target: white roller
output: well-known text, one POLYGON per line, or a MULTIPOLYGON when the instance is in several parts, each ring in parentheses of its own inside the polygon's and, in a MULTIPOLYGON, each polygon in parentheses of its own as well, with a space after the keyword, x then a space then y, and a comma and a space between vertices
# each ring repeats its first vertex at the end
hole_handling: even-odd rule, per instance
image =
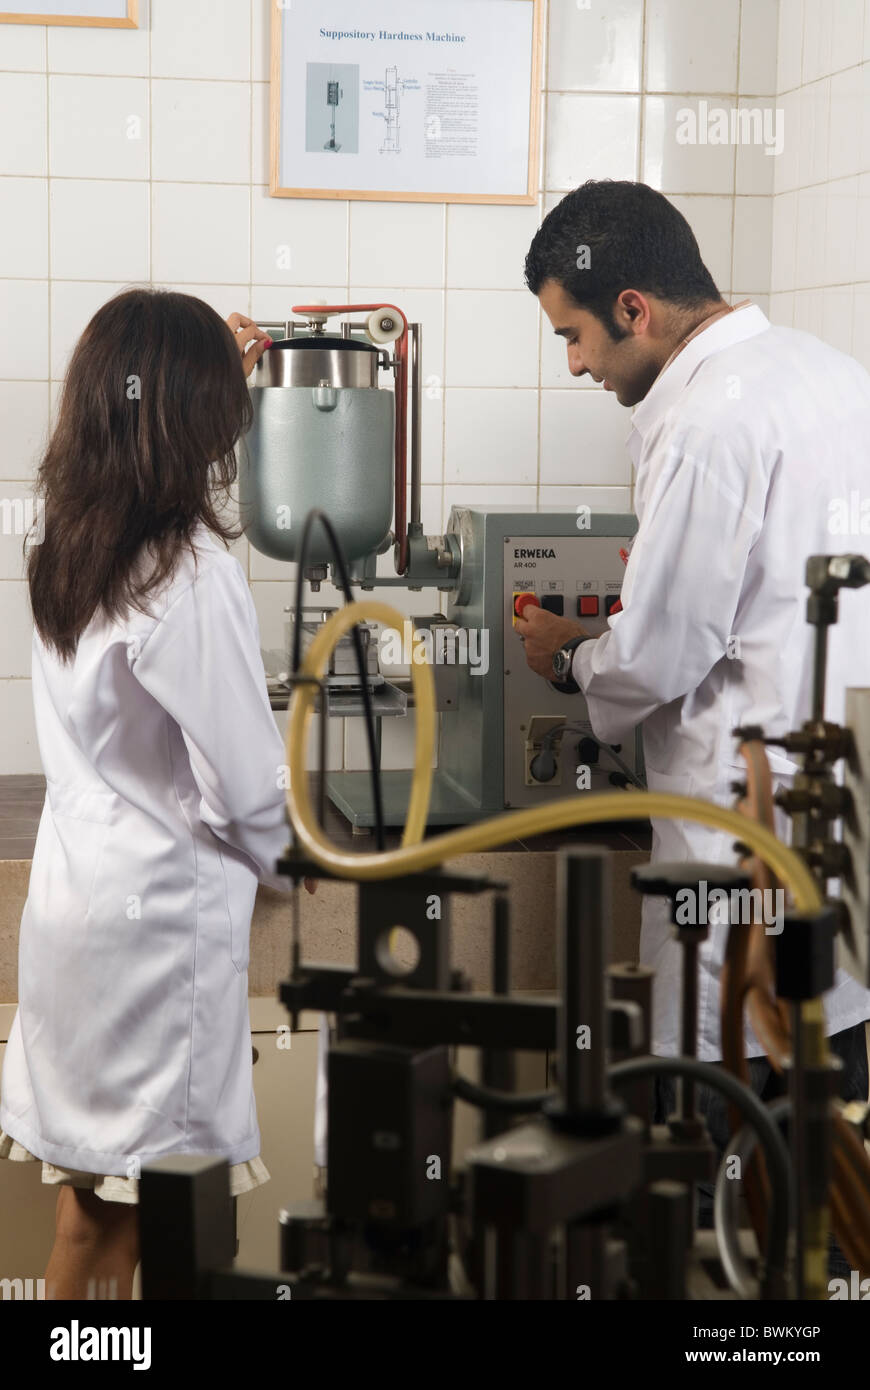
POLYGON ((403 333, 404 327, 401 317, 394 311, 384 308, 374 311, 368 318, 366 324, 366 331, 372 342, 379 345, 384 345, 396 341, 403 333), (382 321, 388 318, 391 320, 393 325, 389 330, 382 327, 382 321))
MULTIPOLYGON (((327 323, 329 314, 309 313, 305 316, 307 321, 313 323, 327 323)), ((312 305, 327 305, 328 302, 324 297, 311 298, 308 302, 312 305)))

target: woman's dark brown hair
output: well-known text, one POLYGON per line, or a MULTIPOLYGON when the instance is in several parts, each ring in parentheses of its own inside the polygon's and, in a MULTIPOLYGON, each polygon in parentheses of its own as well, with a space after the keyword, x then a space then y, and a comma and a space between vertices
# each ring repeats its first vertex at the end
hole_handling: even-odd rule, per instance
POLYGON ((242 533, 221 521, 218 514, 237 475, 234 447, 252 420, 252 407, 241 359, 230 329, 210 306, 195 297, 167 291, 133 288, 102 305, 88 325, 72 354, 63 389, 58 420, 38 471, 36 488, 44 538, 29 549, 27 572, 34 622, 42 640, 66 662, 74 656, 80 635, 99 609, 110 619, 121 619, 129 606, 144 611, 145 597, 173 574, 184 547, 197 556, 189 537, 198 521, 228 541, 242 533), (137 561, 146 545, 154 560, 143 568, 137 561))

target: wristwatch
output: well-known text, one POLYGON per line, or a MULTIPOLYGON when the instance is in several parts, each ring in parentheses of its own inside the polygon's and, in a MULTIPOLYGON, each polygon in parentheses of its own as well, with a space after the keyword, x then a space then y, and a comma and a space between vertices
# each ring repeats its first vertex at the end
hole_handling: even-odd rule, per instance
POLYGON ((578 645, 587 640, 594 640, 589 636, 580 636, 566 642, 555 654, 552 662, 554 674, 554 679, 549 682, 559 693, 570 694, 579 693, 580 688, 571 675, 574 651, 578 645))

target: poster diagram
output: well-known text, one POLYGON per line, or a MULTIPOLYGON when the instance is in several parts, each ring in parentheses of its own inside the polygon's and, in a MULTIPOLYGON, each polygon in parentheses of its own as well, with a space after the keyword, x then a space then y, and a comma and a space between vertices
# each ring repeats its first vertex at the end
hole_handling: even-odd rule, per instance
POLYGON ((535 202, 538 161, 544 0, 377 0, 329 0, 282 0, 272 8, 273 67, 279 78, 271 84, 270 193, 282 197, 378 197, 406 200, 535 202))
POLYGON ((357 154, 359 147, 359 65, 349 64, 308 63, 306 73, 306 152, 317 152, 357 154))
POLYGON ((377 150, 380 155, 387 154, 399 155, 403 153, 401 134, 401 110, 403 94, 422 91, 418 78, 400 78, 398 66, 394 64, 386 67, 384 79, 366 78, 362 81, 364 94, 378 94, 383 96, 383 109, 372 110, 372 116, 379 122, 384 121, 384 127, 377 136, 377 150))
POLYGON ((386 128, 379 153, 393 153, 397 154, 401 152, 400 131, 400 94, 405 84, 399 80, 397 67, 393 66, 386 69, 384 88, 384 117, 386 128))

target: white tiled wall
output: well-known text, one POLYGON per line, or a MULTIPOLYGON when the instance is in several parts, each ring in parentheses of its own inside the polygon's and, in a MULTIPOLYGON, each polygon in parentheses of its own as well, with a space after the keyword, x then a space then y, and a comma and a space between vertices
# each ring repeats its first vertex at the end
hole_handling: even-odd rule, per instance
POLYGON ((781 0, 778 47, 777 102, 784 114, 786 141, 782 156, 775 161, 771 285, 771 317, 778 322, 813 332, 870 367, 870 340, 866 312, 870 298, 870 0, 781 0))
MULTIPOLYGON (((455 502, 631 509, 631 479, 624 447, 628 414, 592 383, 569 378, 563 350, 522 281, 524 256, 541 216, 586 177, 642 178, 664 190, 688 217, 723 295, 769 302, 771 229, 776 248, 790 231, 796 244, 774 259, 780 308, 811 251, 795 237, 801 219, 797 177, 773 200, 773 164, 803 159, 797 139, 778 162, 749 146, 679 146, 675 137, 676 112, 703 99, 725 108, 767 99, 777 90, 776 43, 792 104, 811 106, 809 83, 850 92, 861 70, 840 71, 870 40, 857 7, 833 0, 804 5, 809 42, 796 41, 789 16, 802 0, 784 0, 779 36, 776 0, 549 0, 540 196, 537 208, 276 200, 268 196, 268 0, 140 0, 141 27, 135 31, 0 25, 0 422, 0 492, 8 498, 27 491, 70 351, 95 308, 124 284, 152 282, 200 295, 224 315, 236 309, 261 319, 286 317, 293 302, 315 295, 394 299, 424 325, 423 519, 428 531, 440 529, 455 502), (290 247, 290 270, 278 268, 281 247, 290 247), (833 34, 829 50, 814 36, 833 34)), ((30 705, 28 617, 17 538, 0 537, 0 773, 40 770, 30 705)), ((249 573, 266 649, 281 645, 282 608, 291 595, 286 570, 242 544, 235 549, 249 573)), ((861 133, 851 132, 851 156, 837 149, 837 192, 858 221, 862 190, 861 133)), ((845 225, 827 261, 857 269, 868 254, 845 225)), ((409 613, 431 609, 437 596, 391 592, 390 600, 409 613)), ((408 728, 398 738, 385 731, 385 763, 407 762, 408 728)), ((826 316, 843 331, 832 301, 826 316)), ((357 763, 352 739, 344 757, 357 763)))

